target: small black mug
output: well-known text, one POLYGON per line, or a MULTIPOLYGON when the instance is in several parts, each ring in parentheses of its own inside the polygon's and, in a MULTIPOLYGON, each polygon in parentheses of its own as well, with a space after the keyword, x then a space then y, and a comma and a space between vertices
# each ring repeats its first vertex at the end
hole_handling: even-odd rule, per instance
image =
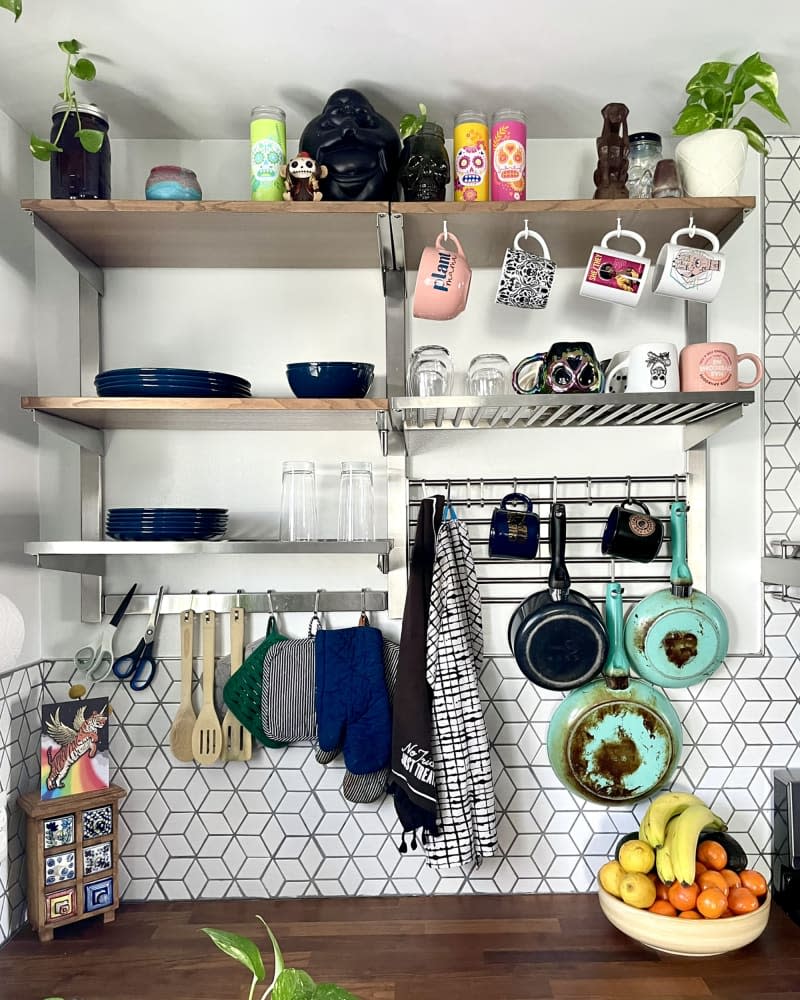
POLYGON ((659 551, 663 537, 663 526, 659 519, 651 515, 647 506, 640 501, 628 499, 612 509, 605 527, 601 546, 603 554, 638 562, 645 563, 652 561, 659 551))
POLYGON ((526 495, 519 493, 510 493, 503 498, 499 507, 494 510, 491 521, 488 546, 490 557, 526 559, 532 559, 537 555, 540 529, 539 517, 533 510, 533 503, 526 495), (523 504, 527 507, 525 511, 507 509, 509 504, 523 504))

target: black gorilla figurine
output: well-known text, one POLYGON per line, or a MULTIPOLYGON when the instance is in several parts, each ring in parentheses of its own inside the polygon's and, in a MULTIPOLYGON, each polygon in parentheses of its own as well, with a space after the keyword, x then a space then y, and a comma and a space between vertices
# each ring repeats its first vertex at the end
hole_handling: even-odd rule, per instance
POLYGON ((367 200, 395 200, 397 196, 397 174, 401 145, 398 133, 390 121, 378 113, 364 95, 353 89, 340 89, 330 96, 321 113, 307 124, 301 136, 299 146, 321 165, 327 167, 327 176, 319 181, 325 200, 342 201, 367 200))

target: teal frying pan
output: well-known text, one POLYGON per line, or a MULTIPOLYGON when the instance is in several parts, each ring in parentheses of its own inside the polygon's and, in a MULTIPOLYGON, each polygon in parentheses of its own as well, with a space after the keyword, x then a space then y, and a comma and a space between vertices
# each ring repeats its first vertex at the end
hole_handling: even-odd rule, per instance
POLYGON ((671 505, 671 530, 672 564, 669 590, 661 590, 645 598, 630 612, 625 625, 625 649, 634 668, 641 677, 662 687, 689 687, 703 682, 717 670, 727 654, 729 638, 728 624, 720 607, 705 594, 692 588, 693 579, 687 563, 686 532, 686 503, 679 500, 671 505))
POLYGON ((608 583, 606 598, 606 616, 610 645, 602 676, 571 692, 558 707, 549 724, 547 746, 550 763, 559 779, 570 790, 590 801, 608 805, 628 805, 650 794, 670 779, 678 764, 682 747, 681 725, 677 713, 664 692, 645 681, 631 677, 623 642, 622 589, 618 583, 608 583))

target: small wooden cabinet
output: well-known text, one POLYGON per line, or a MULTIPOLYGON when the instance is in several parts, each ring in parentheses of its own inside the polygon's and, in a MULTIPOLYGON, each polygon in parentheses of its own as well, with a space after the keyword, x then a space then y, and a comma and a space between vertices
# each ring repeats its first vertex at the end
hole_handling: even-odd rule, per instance
POLYGON ((102 913, 104 922, 112 922, 119 904, 118 883, 118 806, 127 791, 113 784, 108 789, 43 801, 36 792, 20 796, 19 804, 27 818, 26 848, 27 896, 29 920, 41 941, 52 941, 55 928, 102 913))

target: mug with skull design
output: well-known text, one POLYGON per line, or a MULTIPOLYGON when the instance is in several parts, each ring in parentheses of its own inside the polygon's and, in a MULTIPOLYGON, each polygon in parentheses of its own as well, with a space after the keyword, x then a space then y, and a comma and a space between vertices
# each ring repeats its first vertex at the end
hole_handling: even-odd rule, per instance
POLYGON ((666 342, 650 342, 636 345, 621 356, 615 355, 614 362, 605 373, 606 385, 613 386, 623 373, 626 377, 624 392, 629 393, 678 392, 680 388, 680 380, 677 348, 675 344, 666 342))
POLYGON ((555 342, 547 353, 540 369, 538 391, 544 393, 601 393, 604 384, 602 370, 591 345, 587 342, 555 342))
POLYGON ((520 308, 533 309, 542 309, 546 307, 555 276, 556 265, 542 236, 538 233, 528 229, 526 221, 526 227, 515 236, 513 247, 506 249, 496 296, 497 303, 520 308), (530 237, 541 245, 542 255, 531 253, 520 247, 519 240, 530 237))
POLYGON ((425 122, 416 133, 407 137, 404 141, 400 159, 398 178, 406 201, 444 201, 446 197, 446 187, 450 180, 450 162, 444 141, 444 133, 441 126, 432 122, 425 122))
POLYGON ((656 294, 707 303, 715 298, 721 287, 725 270, 725 256, 719 252, 720 243, 717 237, 713 232, 692 226, 676 230, 661 250, 653 270, 652 288, 656 294), (711 250, 698 249, 682 245, 677 240, 684 235, 704 237, 711 245, 711 250))

